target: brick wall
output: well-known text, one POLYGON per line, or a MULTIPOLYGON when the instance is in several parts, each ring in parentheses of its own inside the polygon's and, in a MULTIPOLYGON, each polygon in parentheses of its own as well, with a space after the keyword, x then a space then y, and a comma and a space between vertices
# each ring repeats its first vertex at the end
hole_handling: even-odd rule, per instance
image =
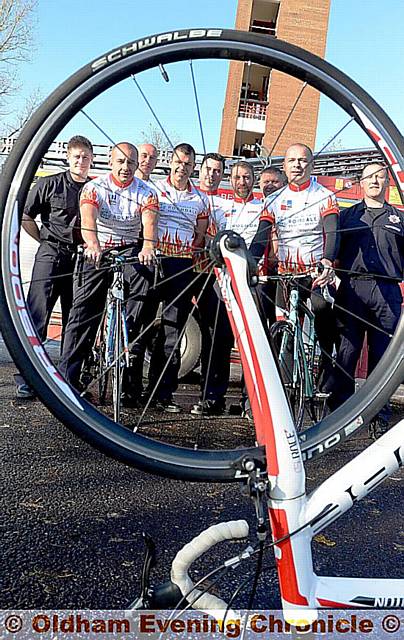
MULTIPOLYGON (((291 78, 277 71, 271 73, 271 82, 269 92, 269 104, 266 131, 262 143, 271 150, 274 146, 273 155, 282 155, 287 147, 294 142, 300 141, 314 148, 319 106, 319 93, 311 88, 305 88, 292 117, 278 141, 276 141, 302 86, 302 82, 291 78)), ((277 24, 277 37, 302 47, 324 58, 331 0, 281 0, 277 24)), ((229 71, 222 122, 219 151, 226 155, 231 155, 234 149, 237 119, 244 63, 230 62, 229 71)), ((254 8, 254 0, 239 0, 235 28, 248 31, 254 8)))
MULTIPOLYGON (((330 0, 282 0, 277 23, 277 37, 302 47, 323 58, 325 53, 330 5, 330 0)), ((313 148, 315 144, 315 140, 320 96, 319 92, 311 88, 306 87, 290 120, 273 151, 273 155, 282 155, 288 146, 297 141, 303 142, 313 148)), ((263 141, 265 146, 272 148, 302 87, 302 82, 291 78, 277 71, 273 71, 271 75, 267 128, 263 141)))
MULTIPOLYGON (((223 114, 219 147, 219 152, 225 155, 233 155, 233 151, 235 142, 236 128, 242 81, 244 63, 232 61, 229 66, 229 72, 223 114)), ((253 4, 253 0, 239 0, 236 16, 235 28, 239 30, 248 31, 251 21, 251 17, 253 4)))

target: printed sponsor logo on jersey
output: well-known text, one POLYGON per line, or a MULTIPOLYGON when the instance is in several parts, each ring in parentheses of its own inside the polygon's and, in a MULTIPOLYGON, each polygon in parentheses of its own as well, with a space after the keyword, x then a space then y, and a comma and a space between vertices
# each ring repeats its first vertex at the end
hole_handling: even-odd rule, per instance
POLYGON ((148 37, 134 42, 117 49, 95 61, 91 65, 92 72, 96 72, 107 65, 129 56, 139 51, 151 48, 157 45, 178 41, 200 38, 220 38, 223 32, 221 29, 192 29, 190 30, 181 30, 148 37))
POLYGON ((287 200, 282 202, 280 209, 281 207, 281 210, 286 210, 291 209, 293 205, 293 201, 291 200, 287 200))

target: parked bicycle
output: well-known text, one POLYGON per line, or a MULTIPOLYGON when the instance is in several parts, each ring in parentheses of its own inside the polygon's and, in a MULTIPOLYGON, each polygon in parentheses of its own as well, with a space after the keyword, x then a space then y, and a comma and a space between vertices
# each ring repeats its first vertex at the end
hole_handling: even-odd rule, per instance
MULTIPOLYGON (((304 274, 269 276, 269 279, 289 283, 289 306, 285 313, 285 319, 279 320, 270 327, 271 342, 274 349, 281 376, 295 421, 296 428, 299 432, 307 425, 320 421, 326 413, 326 401, 329 394, 321 392, 320 383, 322 368, 323 356, 332 358, 332 354, 322 354, 314 327, 314 314, 312 310, 301 298, 299 291, 299 280, 308 276, 304 274)), ((328 302, 333 302, 326 285, 323 289, 322 294, 328 302)))
POLYGON ((108 290, 106 303, 95 341, 93 346, 90 367, 91 371, 84 374, 87 378, 87 386, 96 383, 98 387, 98 399, 100 405, 105 405, 109 387, 111 391, 114 421, 119 423, 121 416, 121 401, 123 376, 125 368, 129 368, 131 363, 129 344, 125 298, 125 289, 124 276, 125 266, 138 261, 137 257, 125 255, 131 245, 125 245, 124 247, 110 248, 102 252, 100 263, 100 268, 109 268, 113 274, 113 279, 108 290))

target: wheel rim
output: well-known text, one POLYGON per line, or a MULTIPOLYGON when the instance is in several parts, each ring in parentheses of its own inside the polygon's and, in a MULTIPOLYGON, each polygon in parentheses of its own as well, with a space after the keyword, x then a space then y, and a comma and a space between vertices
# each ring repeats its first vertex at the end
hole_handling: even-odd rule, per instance
MULTIPOLYGON (((79 110, 93 96, 132 73, 156 66, 163 58, 167 63, 185 59, 232 55, 233 59, 247 59, 292 73, 295 77, 309 79, 312 85, 336 101, 352 116, 361 115, 363 127, 381 134, 384 154, 394 158, 396 172, 403 167, 403 141, 397 130, 378 106, 354 83, 326 63, 286 43, 254 35, 222 30, 204 30, 205 34, 197 36, 192 31, 181 41, 158 44, 159 36, 155 36, 155 45, 113 62, 113 51, 80 70, 54 93, 26 127, 5 168, 0 195, 3 213, 2 232, 2 282, 1 301, 7 310, 1 321, 2 331, 17 364, 26 371, 28 380, 56 415, 80 435, 111 455, 142 468, 185 479, 228 481, 238 480, 241 476, 236 466, 243 456, 262 457, 262 451, 256 449, 212 451, 192 451, 153 441, 138 434, 133 435, 98 412, 75 394, 61 381, 56 371, 48 366, 41 368, 39 378, 31 372, 39 367, 33 347, 35 337, 29 335, 24 319, 25 305, 21 297, 18 269, 18 246, 18 204, 25 200, 33 171, 49 144, 75 111, 79 110)), ((324 452, 345 438, 389 395, 393 386, 402 381, 402 359, 399 355, 402 343, 403 317, 377 373, 371 375, 364 388, 331 416, 312 428, 302 441, 303 451, 309 459, 324 452), (368 390, 378 387, 378 392, 371 398, 368 390)))

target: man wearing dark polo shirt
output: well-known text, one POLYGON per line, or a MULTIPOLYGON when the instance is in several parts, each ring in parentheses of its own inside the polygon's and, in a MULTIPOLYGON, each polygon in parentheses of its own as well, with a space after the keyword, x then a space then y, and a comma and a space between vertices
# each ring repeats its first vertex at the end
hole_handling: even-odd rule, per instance
MULTIPOLYGON (((73 274, 77 247, 82 241, 79 216, 79 201, 82 188, 87 179, 93 156, 93 148, 91 142, 85 137, 78 135, 70 139, 67 146, 67 158, 69 169, 65 172, 40 178, 30 191, 23 211, 22 228, 40 244, 35 259, 27 302, 31 317, 38 333, 42 340, 46 339, 48 324, 56 302, 60 298, 62 317, 62 340, 72 304, 73 274), (35 221, 40 215, 41 227, 35 221)), ((17 397, 25 399, 35 396, 20 374, 15 376, 17 397)))
MULTIPOLYGON (((368 374, 370 374, 386 350, 400 318, 402 299, 399 283, 403 279, 404 257, 404 214, 387 203, 385 197, 389 183, 388 172, 382 164, 372 163, 363 169, 361 180, 364 197, 362 201, 346 210, 341 215, 340 233, 341 237, 337 263, 337 272, 341 280, 336 299, 341 333, 341 342, 337 358, 337 365, 329 383, 331 394, 329 402, 332 409, 342 404, 355 390, 355 370, 362 348, 365 332, 367 333, 368 353, 368 374)), ((390 407, 386 404, 369 426, 369 435, 375 439, 387 430, 390 413, 390 407)))

